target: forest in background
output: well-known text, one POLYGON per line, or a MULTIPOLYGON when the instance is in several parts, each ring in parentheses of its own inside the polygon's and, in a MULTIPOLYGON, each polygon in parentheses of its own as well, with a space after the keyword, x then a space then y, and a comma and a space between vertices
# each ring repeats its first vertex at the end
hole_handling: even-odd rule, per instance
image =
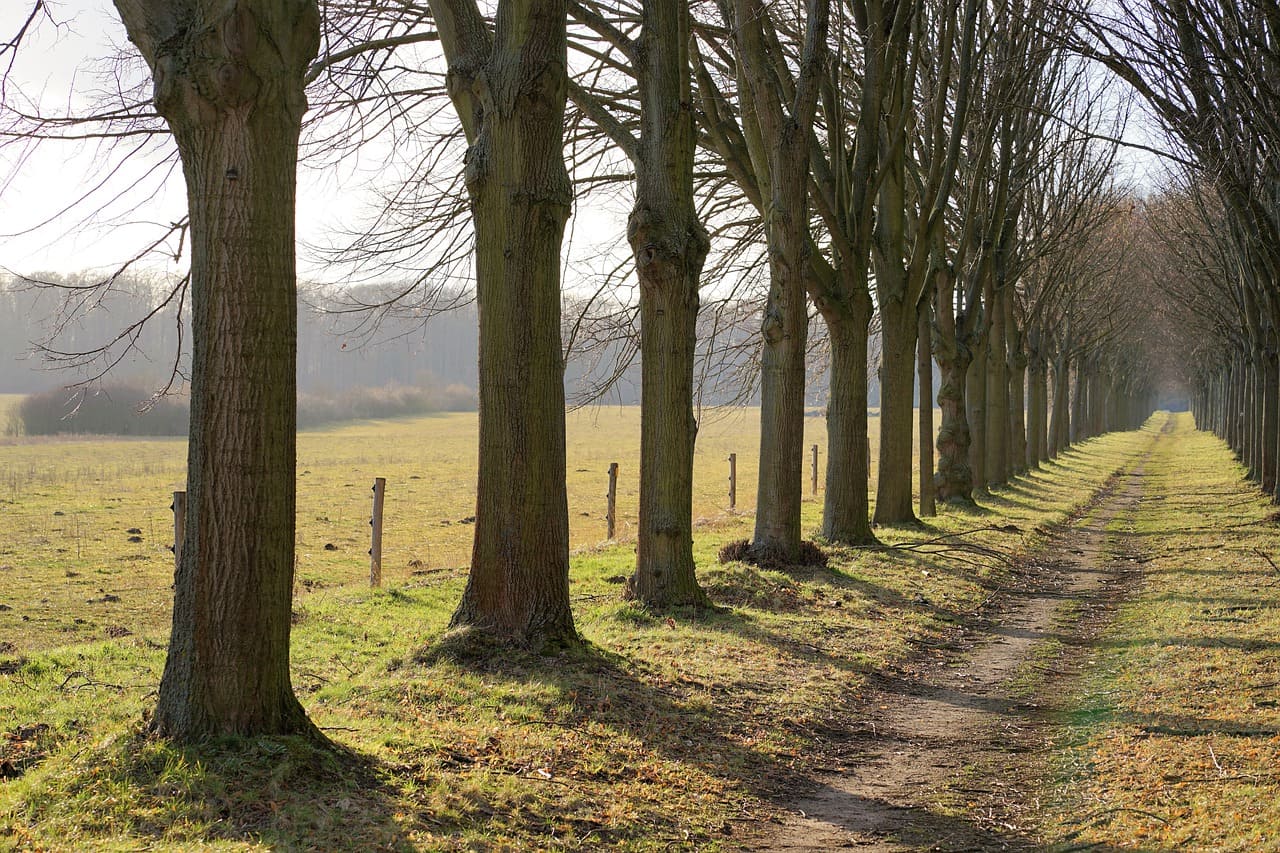
MULTIPOLYGON (((186 432, 185 376, 189 358, 189 317, 178 327, 178 305, 167 301, 172 289, 165 281, 142 274, 121 276, 111 289, 69 312, 65 288, 97 283, 102 276, 84 272, 73 274, 37 274, 27 278, 0 275, 0 393, 36 395, 22 411, 26 426, 0 425, 8 433, 46 434, 60 432, 170 435, 186 432), (178 379, 163 403, 150 399, 167 388, 179 352, 178 379)), ((437 301, 451 306, 443 311, 382 304, 400 287, 371 285, 346 289, 302 284, 298 294, 300 427, 354 419, 475 409, 478 346, 475 304, 464 294, 437 301)), ((746 299, 728 307, 715 303, 701 319, 709 330, 700 352, 699 393, 703 405, 758 404, 758 303, 746 299)), ((625 335, 612 344, 592 335, 581 300, 569 294, 565 304, 566 395, 571 404, 607 403, 636 406, 640 401, 639 353, 625 335)), ((825 330, 818 319, 810 343, 814 359, 806 389, 810 406, 824 405, 828 392, 825 330)), ((879 382, 871 378, 869 404, 879 405, 879 382)), ((873 337, 868 356, 874 365, 879 341, 873 337)), ((605 332, 616 334, 619 328, 612 321, 605 332)))

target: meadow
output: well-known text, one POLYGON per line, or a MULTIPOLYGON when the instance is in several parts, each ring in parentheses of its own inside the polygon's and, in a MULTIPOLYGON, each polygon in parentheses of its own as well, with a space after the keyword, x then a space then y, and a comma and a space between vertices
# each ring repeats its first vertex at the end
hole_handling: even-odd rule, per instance
MULTIPOLYGON (((0 443, 0 581, 0 642, 25 651, 67 645, 121 630, 167 629, 172 564, 172 493, 185 487, 185 440, 88 437, 36 439, 9 438, 0 443)), ((299 433, 297 582, 299 595, 349 584, 367 583, 371 488, 375 476, 388 479, 384 521, 383 578, 390 585, 466 565, 471 555, 476 466, 476 414, 454 413, 423 417, 360 422, 299 433)), ((617 540, 633 541, 638 507, 639 411, 633 407, 601 407, 571 412, 568 417, 568 488, 572 549, 589 550, 607 541, 606 498, 609 464, 619 462, 617 540)), ((727 527, 747 536, 755 499, 758 412, 754 409, 704 410, 695 455, 695 518, 699 527, 727 527), (737 501, 731 512, 728 497, 728 454, 737 453, 737 501)), ((825 421, 816 410, 806 420, 806 446, 819 445, 819 489, 826 461, 825 421)), ((870 418, 872 441, 878 440, 878 418, 870 418)), ((805 457, 805 494, 813 499, 805 457)))
MULTIPOLYGON (((144 724, 164 660, 171 561, 166 503, 181 474, 181 441, 19 442, 0 447, 7 479, 0 633, 0 765, 12 779, 0 784, 0 848, 93 850, 174 849, 543 849, 719 849, 767 824, 810 771, 848 761, 831 744, 857 725, 856 700, 869 678, 953 641, 956 629, 999 593, 1013 562, 918 550, 830 548, 831 567, 785 573, 715 559, 721 545, 750 533, 752 413, 703 418, 698 461, 698 512, 705 520, 694 538, 699 575, 716 608, 654 615, 621 600, 620 585, 634 560, 631 542, 602 543, 604 475, 611 460, 632 471, 637 423, 634 411, 601 409, 571 415, 569 471, 575 542, 570 591, 584 646, 547 659, 513 650, 480 659, 458 658, 442 636, 466 575, 473 415, 360 424, 301 435, 299 583, 293 629, 293 683, 313 720, 339 748, 335 753, 298 739, 230 741, 187 750, 147 737, 144 724), (367 589, 366 521, 372 476, 389 477, 386 588, 367 589), (740 513, 726 511, 724 457, 740 453, 740 513)), ((947 512, 923 527, 880 530, 887 545, 958 534, 999 554, 1026 553, 1088 500, 1150 437, 1139 431, 1097 438, 983 500, 980 510, 947 512)), ((634 486, 624 472, 620 515, 634 517, 634 486)), ((805 506, 805 524, 817 526, 820 502, 805 506)), ((811 442, 821 444, 821 418, 809 419, 811 442)))

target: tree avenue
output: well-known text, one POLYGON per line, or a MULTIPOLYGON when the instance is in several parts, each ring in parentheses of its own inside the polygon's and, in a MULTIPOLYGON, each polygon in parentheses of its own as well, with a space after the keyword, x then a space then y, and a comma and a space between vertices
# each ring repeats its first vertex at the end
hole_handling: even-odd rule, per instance
MULTIPOLYGON (((468 577, 450 627, 506 645, 553 650, 579 641, 571 603, 565 419, 565 358, 584 345, 618 382, 638 357, 641 415, 639 477, 635 567, 620 594, 651 610, 710 604, 694 562, 694 464, 706 376, 748 377, 739 394, 759 400, 760 429, 753 538, 738 554, 785 569, 807 559, 803 480, 806 410, 822 375, 827 451, 819 545, 873 547, 883 530, 977 503, 1095 435, 1140 426, 1161 396, 1189 395, 1199 425, 1222 435, 1263 490, 1280 497, 1280 187, 1275 14, 1265 3, 1126 2, 1105 18, 1083 0, 853 0, 836 8, 821 0, 786 7, 749 0, 696 5, 673 0, 449 0, 320 7, 312 0, 114 0, 154 85, 146 98, 124 84, 87 116, 46 116, 6 88, 2 145, 53 144, 81 136, 172 138, 186 183, 190 242, 191 413, 188 527, 175 582, 172 638, 154 715, 155 730, 174 738, 313 731, 291 688, 288 657, 295 548, 296 315, 295 200, 300 137, 339 160, 385 132, 388 185, 371 229, 345 247, 348 258, 410 270, 414 287, 477 302, 479 422, 474 540, 468 577), (1147 103, 1171 141, 1162 186, 1139 191, 1119 173, 1125 121, 1121 83, 1147 103), (623 257, 565 242, 567 222, 594 200, 630 192, 623 257), (569 277, 591 251, 620 263, 589 296, 569 277), (868 400, 879 386, 879 447, 870 448, 868 400), (307 125, 308 93, 321 109, 307 125)), ((0 47, 0 61, 15 56, 45 8, 37 3, 20 34, 0 47)))

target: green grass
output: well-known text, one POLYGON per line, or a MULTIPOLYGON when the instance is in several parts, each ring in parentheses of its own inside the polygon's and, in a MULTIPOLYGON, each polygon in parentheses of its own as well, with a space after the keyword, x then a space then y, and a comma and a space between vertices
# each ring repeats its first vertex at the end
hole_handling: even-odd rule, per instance
MULTIPOLYGON (((390 474, 401 500, 394 525, 402 559, 468 510, 470 481, 462 416, 352 426, 302 436, 301 558, 293 652, 294 683, 308 711, 341 751, 330 754, 290 740, 229 741, 197 752, 150 741, 139 734, 163 664, 169 559, 163 534, 142 524, 144 543, 121 543, 116 532, 149 506, 157 529, 168 517, 153 495, 170 491, 181 465, 179 442, 111 442, 35 444, 0 448, 9 470, 32 474, 6 496, 18 516, 17 535, 43 537, 62 554, 37 557, 5 538, 3 595, 15 608, 0 613, 0 725, 0 758, 22 775, 0 785, 0 846, 64 849, 284 849, 729 848, 744 825, 769 816, 834 734, 848 727, 849 702, 869 674, 907 656, 917 641, 936 641, 993 594, 1002 570, 901 553, 834 549, 831 570, 785 573, 714 562, 718 547, 749 532, 749 516, 727 514, 715 504, 729 447, 749 458, 755 435, 742 421, 710 420, 700 432, 699 504, 709 514, 695 541, 700 576, 720 610, 650 615, 620 600, 620 581, 635 560, 631 543, 582 548, 572 561, 571 592, 585 648, 549 658, 513 653, 477 659, 437 653, 439 640, 465 579, 460 560, 434 559, 413 570, 389 571, 387 589, 362 588, 364 506, 371 476, 390 474), (75 515, 51 516, 54 507, 90 510, 114 521, 73 538, 67 532, 75 515), (349 481, 358 498, 326 493, 349 481), (342 544, 336 553, 317 549, 325 540, 342 544)), ((1039 528, 1064 519, 1150 438, 1128 432, 1094 440, 990 497, 981 513, 946 513, 924 530, 882 530, 886 542, 916 539, 1001 522, 1027 533, 984 531, 974 538, 1007 552, 1036 546, 1039 528)), ((599 502, 606 465, 630 447, 605 412, 578 414, 571 425, 571 508, 599 502)), ((575 542, 598 544, 602 533, 579 521, 575 542)), ((804 523, 815 528, 821 506, 809 502, 804 523)), ((634 413, 615 415, 633 428, 634 413)))
POLYGON ((1189 416, 1182 415, 1177 433, 1160 442, 1147 467, 1145 499, 1137 516, 1118 520, 1112 530, 1117 554, 1143 561, 1144 584, 1101 638, 1090 677, 1065 715, 1066 742, 1072 744, 1059 769, 1063 782, 1046 797, 1064 804, 1042 816, 1044 838, 1079 850, 1098 843, 1128 849, 1265 850, 1280 848, 1280 798, 1276 798, 1280 757, 1280 660, 1275 639, 1280 635, 1280 575, 1263 555, 1278 556, 1274 509, 1244 477, 1244 473, 1223 444, 1209 434, 1192 432, 1189 416))
MULTIPOLYGON (((99 639, 123 629, 163 632, 169 625, 173 492, 185 486, 185 440, 175 439, 97 439, 0 439, 0 603, 13 609, 0 614, 0 641, 28 651, 99 639)), ((302 596, 368 580, 368 526, 373 478, 388 478, 384 523, 383 578, 391 584, 438 575, 468 564, 472 542, 477 451, 475 413, 363 422, 300 433, 298 455, 298 592, 302 596)), ((609 463, 619 461, 618 540, 634 540, 638 503, 639 416, 636 408, 603 407, 569 415, 568 481, 571 547, 587 551, 606 542, 605 501, 609 463)), ((695 518, 699 525, 749 533, 755 497, 758 409, 704 411, 695 456, 695 518), (727 456, 738 453, 738 499, 735 513, 728 510, 727 456)), ((806 445, 818 444, 821 464, 825 468, 825 422, 817 416, 806 418, 806 445)), ((878 419, 872 418, 872 439, 877 439, 878 419)))

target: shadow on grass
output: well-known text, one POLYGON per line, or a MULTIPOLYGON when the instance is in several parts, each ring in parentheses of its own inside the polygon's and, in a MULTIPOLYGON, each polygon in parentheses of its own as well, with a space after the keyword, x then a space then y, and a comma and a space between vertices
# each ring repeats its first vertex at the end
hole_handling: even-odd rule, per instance
MULTIPOLYGON (((546 657, 523 649, 498 645, 480 632, 464 630, 449 633, 421 651, 416 662, 426 666, 453 666, 489 681, 554 688, 525 700, 533 705, 506 719, 510 727, 547 726, 593 740, 602 737, 612 740, 618 734, 637 740, 652 751, 682 766, 692 767, 766 799, 780 797, 804 779, 803 774, 779 756, 747 745, 759 737, 760 709, 755 699, 731 684, 717 688, 713 703, 705 693, 715 687, 686 676, 668 680, 655 674, 645 679, 645 662, 599 648, 588 641, 546 657), (606 736, 598 727, 613 731, 606 736)), ((627 823, 614 829, 597 824, 574 827, 581 832, 590 832, 598 846, 641 838, 653 842, 655 827, 670 826, 669 810, 656 803, 645 812, 631 814, 627 823)), ((589 763, 561 771, 561 780, 569 785, 616 782, 643 769, 616 758, 603 768, 589 763)), ((698 618, 719 619, 724 615, 704 608, 698 618)), ((686 843, 712 839, 695 835, 683 838, 686 843)), ((573 821, 571 817, 561 814, 557 819, 573 821)))
POLYGON ((1217 636, 1209 637, 1190 637, 1167 636, 1155 638, 1117 638, 1100 640, 1096 645, 1106 648, 1136 648, 1154 645, 1176 647, 1186 647, 1212 649, 1233 649, 1245 651, 1273 651, 1280 650, 1280 641, 1217 636))
POLYGON ((405 851, 414 849, 396 818, 395 795, 381 778, 377 761, 352 750, 305 737, 219 738, 188 747, 149 736, 137 728, 84 756, 74 758, 79 773, 60 768, 46 786, 31 795, 28 805, 33 820, 53 826, 75 824, 77 833, 110 837, 126 834, 129 838, 177 845, 215 841, 241 842, 281 849, 348 849, 405 851))
MULTIPOLYGON (((821 805, 821 812, 807 815, 810 820, 862 838, 874 838, 875 842, 868 845, 878 849, 892 845, 894 849, 972 851, 1007 851, 1011 853, 1038 853, 1058 849, 1088 850, 1092 853, 1114 853, 1120 849, 1103 844, 1092 844, 1085 847, 1048 847, 1018 835, 983 826, 972 820, 917 807, 902 806, 885 801, 857 795, 831 785, 822 785, 814 797, 821 805)), ((821 849, 818 844, 827 843, 832 849, 854 846, 846 836, 812 839, 804 849, 821 849)))

